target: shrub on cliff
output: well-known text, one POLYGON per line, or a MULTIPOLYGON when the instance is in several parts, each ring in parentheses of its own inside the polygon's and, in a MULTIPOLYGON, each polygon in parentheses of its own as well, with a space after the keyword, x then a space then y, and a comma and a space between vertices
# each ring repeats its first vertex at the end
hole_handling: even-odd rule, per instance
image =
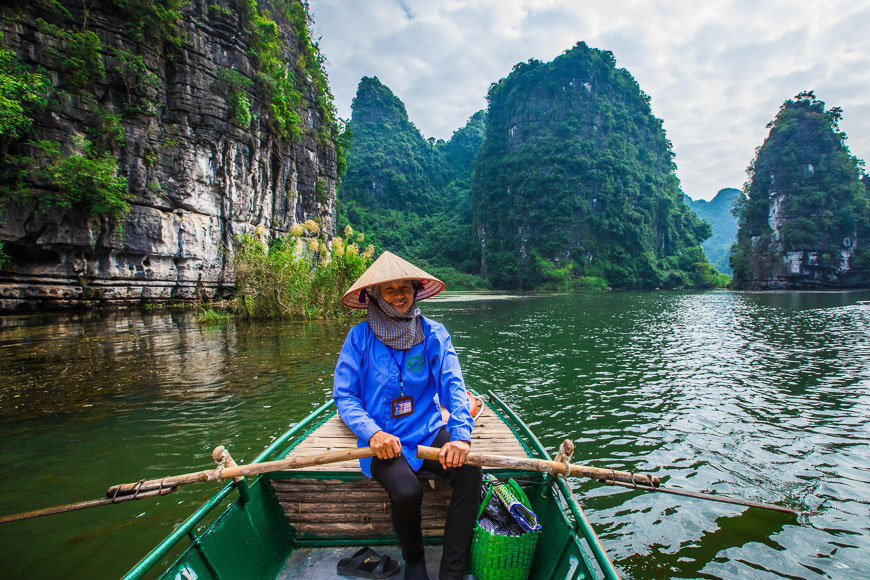
POLYGON ((7 163, 0 188, 0 203, 9 198, 25 201, 36 199, 55 207, 72 208, 86 218, 97 217, 117 219, 129 212, 132 195, 129 191, 127 178, 120 176, 117 161, 112 154, 97 147, 90 141, 80 138, 74 138, 64 152, 62 144, 46 140, 33 141, 29 143, 33 152, 32 156, 12 156, 5 160, 7 163))
MULTIPOLYGON (((0 46, 0 144, 17 138, 32 126, 34 112, 47 104, 46 94, 50 85, 48 77, 41 71, 34 72, 27 69, 20 61, 12 50, 4 46, 0 46)), ((4 37, 0 33, 0 42, 4 42, 4 37)))
POLYGON ((359 245, 365 239, 362 234, 354 234, 349 226, 345 229, 346 241, 339 237, 332 238, 331 248, 324 240, 311 236, 317 233, 317 225, 310 221, 305 224, 297 224, 286 237, 276 239, 268 246, 255 236, 243 235, 235 239, 234 267, 239 299, 246 315, 255 318, 334 319, 352 317, 356 312, 341 306, 340 299, 343 294, 371 263, 375 249, 371 245, 361 252, 359 245))
POLYGON ((41 167, 39 172, 55 188, 49 197, 50 202, 59 207, 72 207, 88 216, 102 216, 116 219, 129 212, 131 196, 126 178, 118 176, 118 165, 116 160, 110 153, 101 153, 95 150, 88 141, 81 140, 83 153, 74 152, 68 155, 62 155, 57 144, 43 141, 43 152, 49 156, 49 162, 41 167))

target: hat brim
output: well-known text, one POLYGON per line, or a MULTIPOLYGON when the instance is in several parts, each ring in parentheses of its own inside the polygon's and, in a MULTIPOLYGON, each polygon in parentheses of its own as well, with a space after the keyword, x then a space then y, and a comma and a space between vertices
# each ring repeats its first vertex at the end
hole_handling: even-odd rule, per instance
POLYGON ((341 302, 344 306, 354 309, 367 309, 370 296, 363 297, 361 292, 374 286, 396 281, 407 280, 419 280, 422 285, 416 295, 415 301, 424 300, 438 294, 445 289, 445 283, 430 274, 388 251, 385 251, 360 277, 342 297, 341 302))

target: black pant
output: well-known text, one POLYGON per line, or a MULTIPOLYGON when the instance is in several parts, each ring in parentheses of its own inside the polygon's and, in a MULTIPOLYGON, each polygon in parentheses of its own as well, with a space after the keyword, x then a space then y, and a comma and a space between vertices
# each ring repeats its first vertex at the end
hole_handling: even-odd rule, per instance
MULTIPOLYGON (((440 580, 462 579, 466 559, 468 555, 472 533, 480 502, 480 492, 482 480, 482 468, 465 464, 459 468, 443 468, 438 461, 424 460, 421 469, 447 479, 451 482, 453 489, 447 513, 444 536, 443 552, 440 567, 440 580)), ((421 513, 422 493, 420 483, 405 457, 401 456, 390 460, 372 459, 371 468, 372 475, 388 492, 391 503, 392 522, 406 563, 422 560, 424 555, 421 525, 421 513)), ((450 440, 449 432, 443 427, 432 442, 432 447, 441 447, 450 440)))

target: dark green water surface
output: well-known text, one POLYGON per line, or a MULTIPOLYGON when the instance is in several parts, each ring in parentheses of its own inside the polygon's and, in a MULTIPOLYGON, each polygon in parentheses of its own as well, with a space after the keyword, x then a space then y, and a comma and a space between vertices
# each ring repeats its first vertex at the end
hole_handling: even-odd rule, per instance
MULTIPOLYGON (((451 332, 468 384, 479 391, 494 390, 519 412, 552 452, 565 437, 576 441, 575 462, 654 473, 667 485, 790 506, 809 513, 795 516, 661 494, 642 493, 578 480, 571 484, 620 571, 626 578, 866 578, 870 576, 870 313, 869 293, 590 293, 508 298, 451 296, 422 303, 423 313, 444 323, 451 332)), ((102 496, 108 485, 209 468, 213 447, 225 444, 237 459, 247 461, 330 396, 334 363, 350 323, 239 323, 203 327, 186 311, 127 311, 0 318, 0 515, 102 496)), ((3 578, 117 578, 218 489, 217 484, 199 484, 172 495, 0 526, 3 578)))

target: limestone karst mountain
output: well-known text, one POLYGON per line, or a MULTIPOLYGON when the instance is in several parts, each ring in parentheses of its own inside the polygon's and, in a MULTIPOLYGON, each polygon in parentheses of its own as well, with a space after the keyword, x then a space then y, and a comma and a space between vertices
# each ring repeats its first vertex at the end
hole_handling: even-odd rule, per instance
POLYGON ((829 108, 811 92, 802 92, 782 105, 774 120, 768 125, 770 132, 749 168, 746 195, 738 200, 739 229, 731 260, 734 270, 733 285, 742 289, 870 288, 870 205, 866 178, 857 159, 850 154, 838 125, 843 111, 837 107, 829 108))
POLYGON ((353 135, 353 142, 348 155, 348 169, 339 189, 339 226, 347 223, 366 232, 368 239, 382 249, 388 249, 420 264, 446 281, 450 287, 478 288, 485 281, 474 275, 478 267, 477 244, 472 232, 471 208, 468 197, 473 161, 483 137, 485 113, 474 113, 465 126, 455 131, 449 141, 426 139, 408 117, 404 103, 375 77, 364 77, 359 84, 352 108, 352 117, 348 125, 353 135))
POLYGON ((709 225, 699 220, 685 205, 675 172, 672 149, 659 120, 651 114, 649 99, 626 70, 617 68, 611 52, 588 48, 582 41, 549 63, 534 60, 516 65, 512 73, 490 88, 486 135, 477 158, 472 194, 476 231, 481 246, 482 272, 498 287, 531 288, 546 284, 557 286, 592 278, 616 287, 708 287, 714 285, 714 273, 699 244, 711 234, 709 225))

